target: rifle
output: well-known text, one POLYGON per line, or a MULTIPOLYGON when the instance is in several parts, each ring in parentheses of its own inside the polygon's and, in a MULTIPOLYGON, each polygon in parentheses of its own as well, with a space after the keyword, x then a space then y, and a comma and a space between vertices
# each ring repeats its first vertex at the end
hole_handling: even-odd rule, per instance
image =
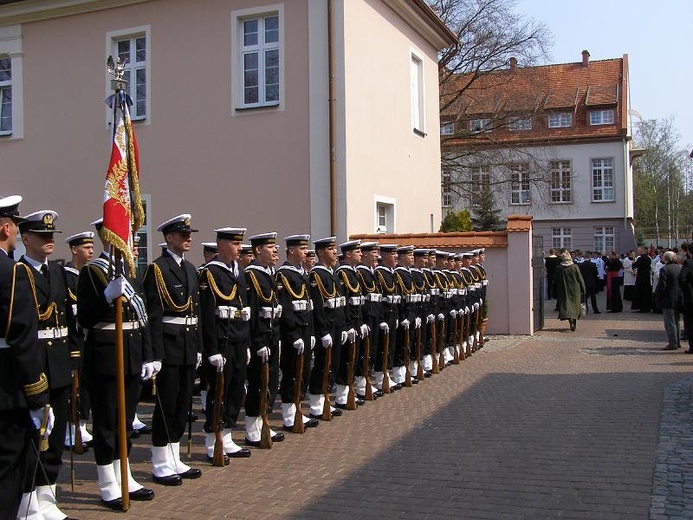
POLYGON ((461 346, 461 341, 459 335, 459 326, 460 318, 457 314, 451 325, 453 330, 452 331, 452 337, 453 353, 453 357, 452 364, 460 364, 460 358, 458 348, 458 342, 461 346))
MULTIPOLYGON (((460 348, 460 353, 459 357, 462 361, 466 359, 466 353, 464 348, 463 348, 465 336, 464 335, 464 326, 466 314, 461 314, 463 315, 458 314, 458 340, 460 348)), ((459 358, 458 361, 459 363, 459 358)))
POLYGON ((331 421, 332 419, 331 407, 329 389, 330 384, 329 383, 331 364, 331 346, 324 350, 325 352, 322 387, 324 398, 323 410, 321 420, 326 421, 331 421))
POLYGON ((356 410, 357 408, 355 397, 354 374, 354 367, 356 360, 356 343, 355 338, 350 342, 349 351, 349 361, 347 373, 348 385, 347 410, 356 410))
POLYGON ((78 370, 72 370, 72 376, 71 395, 70 399, 71 409, 71 421, 75 431, 75 436, 73 440, 72 452, 76 454, 83 454, 85 450, 81 434, 78 408, 79 388, 78 370))
POLYGON ((188 424, 187 447, 187 451, 186 455, 189 460, 191 458, 192 440, 192 419, 193 413, 192 404, 192 400, 191 398, 190 406, 188 412, 188 424))
POLYGON ((405 378, 404 387, 412 387, 412 380, 410 368, 410 362, 411 364, 410 355, 410 331, 408 327, 404 331, 404 356, 405 374, 405 378))
POLYGON ((389 385, 388 364, 389 352, 389 340, 390 334, 389 329, 385 334, 383 346, 382 357, 382 369, 383 373, 382 392, 385 394, 389 394, 391 393, 389 385))
POLYGON ((260 404, 260 410, 262 422, 261 438, 260 443, 260 448, 271 449, 272 447, 272 442, 267 413, 269 392, 269 366, 268 362, 262 363, 260 385, 261 389, 260 404))
POLYGON ((365 380, 365 400, 370 401, 374 400, 371 384, 369 379, 370 365, 370 332, 364 337, 363 342, 364 356, 362 369, 365 380))
POLYGON ((303 353, 296 356, 296 366, 295 370, 296 374, 294 386, 294 404, 296 409, 295 411, 293 427, 293 433, 304 433, 305 430, 303 422, 303 416, 301 410, 301 396, 303 373, 303 353))
POLYGON ((417 374, 416 376, 419 381, 423 381, 424 379, 423 362, 421 338, 421 327, 416 329, 416 333, 415 342, 416 340, 415 354, 417 361, 417 374))
POLYGON ((431 355, 433 360, 432 367, 432 374, 439 374, 439 364, 436 358, 438 353, 437 348, 438 343, 437 340, 437 330, 436 317, 434 317, 434 320, 431 324, 431 355))
POLYGON ((441 323, 441 331, 438 337, 439 345, 439 360, 438 358, 439 369, 441 370, 445 368, 445 360, 444 356, 445 346, 445 341, 446 319, 444 318, 441 323))
POLYGON ((222 428, 222 421, 224 389, 224 376, 223 365, 221 370, 217 372, 216 376, 215 397, 212 422, 214 430, 215 436, 214 450, 212 462, 212 466, 225 467, 225 455, 223 447, 222 428))

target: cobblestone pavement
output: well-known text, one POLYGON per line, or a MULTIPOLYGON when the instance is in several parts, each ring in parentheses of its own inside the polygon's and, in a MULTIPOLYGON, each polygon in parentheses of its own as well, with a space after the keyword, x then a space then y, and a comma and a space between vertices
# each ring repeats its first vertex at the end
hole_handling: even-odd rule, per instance
MULTIPOLYGON (((137 438, 131 455, 134 477, 157 492, 153 502, 133 502, 128 516, 161 519, 217 518, 415 519, 452 518, 477 519, 628 519, 693 518, 692 480, 693 436, 690 431, 690 413, 693 394, 693 356, 660 350, 666 343, 661 316, 629 313, 586 315, 573 333, 548 310, 545 328, 534 336, 494 336, 479 353, 415 386, 384 397, 300 435, 289 434, 271 450, 254 450, 250 459, 233 459, 227 468, 214 468, 205 462, 200 420, 195 424, 191 465, 202 469, 203 477, 174 488, 151 483, 148 435, 137 438)), ((75 457, 76 481, 74 493, 70 491, 68 458, 61 474, 60 497, 65 512, 80 519, 109 518, 116 514, 100 507, 92 452, 75 457)), ((142 404, 141 415, 148 420, 152 405, 142 404)), ((240 444, 244 435, 239 428, 233 435, 240 444)), ((273 426, 282 426, 278 413, 272 417, 273 426)))

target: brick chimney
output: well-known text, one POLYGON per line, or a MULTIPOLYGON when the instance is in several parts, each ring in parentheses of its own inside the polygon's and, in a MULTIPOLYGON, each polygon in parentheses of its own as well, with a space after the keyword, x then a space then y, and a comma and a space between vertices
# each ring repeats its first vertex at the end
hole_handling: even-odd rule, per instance
POLYGON ((583 50, 582 53, 582 66, 584 67, 588 67, 590 54, 587 50, 583 50))
POLYGON ((511 57, 509 60, 509 64, 510 72, 514 73, 515 71, 516 73, 517 64, 517 60, 515 57, 511 57))

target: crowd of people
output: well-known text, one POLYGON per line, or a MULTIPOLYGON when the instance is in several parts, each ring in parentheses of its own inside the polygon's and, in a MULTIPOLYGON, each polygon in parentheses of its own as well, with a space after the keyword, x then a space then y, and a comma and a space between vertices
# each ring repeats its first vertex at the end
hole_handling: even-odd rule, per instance
POLYGON ((484 249, 459 253, 355 240, 338 244, 335 236, 312 241, 309 235, 294 235, 284 238, 286 261, 280 265, 276 232, 245 237, 246 228, 215 228, 216 242, 203 243, 205 263, 197 268, 186 259, 194 231, 189 214, 178 215, 157 226, 163 237, 161 256, 149 264, 141 280, 126 271, 104 241, 104 251, 94 256, 95 237, 102 237, 102 220, 93 221, 94 231, 82 231, 66 238, 73 258, 63 266, 48 260, 54 249, 58 214, 47 209, 20 217, 20 195, 0 198, 0 364, 0 509, 4 518, 65 519, 57 500, 56 483, 65 448, 81 454, 87 445, 93 449, 101 504, 111 509, 123 508, 122 483, 126 480, 129 500, 153 500, 155 492, 133 479, 127 456, 122 457, 117 402, 124 397, 127 454, 134 434, 151 433, 152 480, 171 487, 202 476, 202 470, 182 462, 180 443, 195 417, 192 405, 197 377, 202 396, 207 461, 220 466, 253 453, 248 447, 267 448, 285 439, 283 432, 273 430, 267 418, 279 396, 283 431, 299 434, 391 392, 411 386, 456 363, 483 346, 482 321, 487 309, 484 249), (153 386, 154 406, 151 428, 144 428, 135 414, 144 382, 153 386), (244 446, 235 443, 231 433, 243 409, 244 413, 244 446), (116 349, 122 338, 124 393, 118 385, 116 349), (20 234, 26 253, 15 261, 13 255, 20 234))
MULTIPOLYGON (((556 309, 559 313, 559 319, 568 320, 572 331, 583 312, 589 312, 590 303, 594 314, 600 313, 597 303, 597 292, 606 291, 606 312, 617 313, 623 311, 623 300, 631 302, 631 311, 641 313, 662 313, 668 342, 664 350, 678 350, 681 346, 681 340, 686 339, 693 322, 693 278, 692 269, 693 247, 692 243, 684 243, 678 248, 666 249, 662 247, 639 247, 626 253, 619 254, 612 250, 607 256, 597 252, 572 251, 551 249, 545 260, 548 299, 557 299, 556 309), (565 270, 572 264, 577 265, 577 270, 565 270), (680 324, 683 316, 683 330, 680 324)), ((693 354, 693 346, 686 351, 693 354)))

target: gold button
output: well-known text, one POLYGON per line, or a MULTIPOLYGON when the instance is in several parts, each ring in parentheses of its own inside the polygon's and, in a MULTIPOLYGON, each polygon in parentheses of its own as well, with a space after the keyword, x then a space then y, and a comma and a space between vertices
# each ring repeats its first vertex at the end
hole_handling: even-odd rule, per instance
POLYGON ((48 341, 47 344, 47 346, 52 346, 52 341, 48 341))

